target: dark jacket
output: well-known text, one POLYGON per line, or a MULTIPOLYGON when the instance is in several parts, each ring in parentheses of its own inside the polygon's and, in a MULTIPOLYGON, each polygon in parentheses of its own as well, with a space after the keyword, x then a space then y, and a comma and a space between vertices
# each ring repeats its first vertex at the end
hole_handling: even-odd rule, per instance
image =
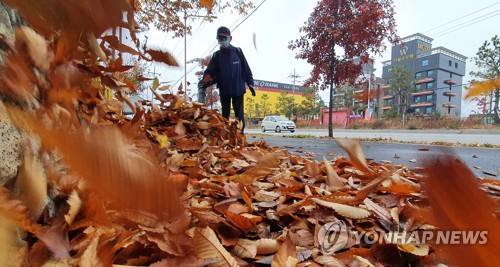
POLYGON ((235 97, 244 95, 246 91, 245 84, 253 86, 254 84, 253 76, 250 68, 240 48, 230 45, 228 48, 222 49, 214 53, 203 76, 210 75, 214 83, 217 83, 221 97, 235 97))

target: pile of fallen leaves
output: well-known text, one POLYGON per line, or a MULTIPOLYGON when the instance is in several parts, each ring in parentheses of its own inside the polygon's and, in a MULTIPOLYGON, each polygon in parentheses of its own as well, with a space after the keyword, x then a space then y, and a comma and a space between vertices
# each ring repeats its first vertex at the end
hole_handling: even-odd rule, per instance
MULTIPOLYGON (((357 141, 338 140, 338 144, 349 154, 349 158, 337 157, 330 161, 319 162, 289 154, 286 150, 269 146, 264 142, 248 144, 239 132, 237 122, 224 119, 219 113, 184 99, 182 90, 177 94, 162 94, 152 88, 157 100, 131 104, 125 92, 135 87, 127 78, 116 74, 129 68, 110 48, 173 65, 177 64, 169 54, 139 46, 133 48, 120 43, 117 38, 103 33, 106 26, 123 25, 121 12, 131 12, 125 1, 112 0, 117 13, 73 13, 98 8, 109 10, 104 1, 77 2, 85 7, 78 10, 62 5, 56 11, 43 8, 26 17, 36 30, 24 27, 16 31, 16 43, 5 42, 9 54, 3 72, 1 91, 12 104, 6 107, 14 124, 27 137, 22 167, 14 184, 8 188, 0 188, 0 259, 18 265, 62 264, 88 266, 104 265, 201 266, 250 266, 257 265, 290 266, 356 266, 461 264, 465 266, 498 263, 499 237, 493 234, 498 226, 498 200, 500 185, 496 180, 476 180, 465 166, 451 157, 431 160, 418 173, 403 166, 366 161, 357 141), (411 234, 430 229, 490 231, 487 245, 443 246, 413 242, 390 242, 382 237, 355 242, 352 232, 405 232, 411 234), (336 239, 337 251, 325 252, 324 245, 329 237, 322 227, 332 222, 342 222, 349 229, 336 239), (136 112, 130 120, 121 115, 124 104, 136 112), (116 93, 112 100, 102 96, 108 87, 116 93)), ((21 1, 17 6, 21 12, 33 10, 25 3, 37 1, 21 1)), ((133 17, 129 14, 126 24, 134 37, 133 17)))

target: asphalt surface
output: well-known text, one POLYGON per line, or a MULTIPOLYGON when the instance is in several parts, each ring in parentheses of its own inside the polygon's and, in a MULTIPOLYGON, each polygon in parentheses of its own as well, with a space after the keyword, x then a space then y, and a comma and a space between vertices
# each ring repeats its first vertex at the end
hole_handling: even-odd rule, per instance
MULTIPOLYGON (((459 158, 473 171, 476 176, 486 178, 500 178, 500 149, 494 148, 458 147, 448 147, 432 145, 390 143, 382 142, 362 142, 361 145, 366 158, 380 162, 386 160, 390 161, 394 164, 403 164, 409 166, 410 168, 422 166, 424 161, 432 156, 447 154, 454 154, 459 158)), ((329 160, 336 155, 348 156, 336 143, 335 140, 314 138, 293 138, 292 136, 284 137, 286 135, 282 133, 280 135, 256 134, 247 133, 246 136, 248 142, 265 140, 270 145, 287 149, 289 153, 322 161, 324 157, 329 160)), ((412 135, 417 135, 414 131, 412 135)))
MULTIPOLYGON (((456 143, 474 145, 483 145, 487 144, 494 145, 500 145, 500 130, 394 130, 360 129, 354 130, 334 129, 333 133, 333 137, 350 138, 377 139, 389 139, 407 142, 423 142, 427 143, 436 142, 456 143)), ((274 136, 288 136, 307 135, 317 137, 328 137, 328 129, 302 129, 298 128, 294 133, 286 132, 276 133, 272 131, 267 131, 263 134, 274 136)), ((246 129, 245 132, 249 134, 253 134, 262 133, 260 129, 246 129)))

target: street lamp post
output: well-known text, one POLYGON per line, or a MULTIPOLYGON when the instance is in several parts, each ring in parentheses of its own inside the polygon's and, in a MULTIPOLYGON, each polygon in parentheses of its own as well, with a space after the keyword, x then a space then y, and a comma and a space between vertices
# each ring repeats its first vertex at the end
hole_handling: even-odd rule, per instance
POLYGON ((214 16, 210 16, 206 15, 204 16, 187 14, 187 12, 184 12, 184 89, 184 96, 186 100, 188 96, 187 93, 187 36, 187 19, 188 17, 199 18, 209 18, 213 19, 218 17, 214 16))

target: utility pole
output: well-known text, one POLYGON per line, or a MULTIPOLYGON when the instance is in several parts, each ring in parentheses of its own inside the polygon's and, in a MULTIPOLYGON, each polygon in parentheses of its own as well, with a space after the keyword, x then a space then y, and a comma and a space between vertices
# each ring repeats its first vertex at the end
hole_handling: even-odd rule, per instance
MULTIPOLYGON (((148 74, 153 74, 153 76, 156 80, 157 77, 158 76, 156 75, 161 76, 161 73, 156 73, 156 66, 154 64, 156 63, 153 63, 153 72, 150 72, 149 70, 148 74)), ((153 103, 154 99, 154 95, 152 91, 151 93, 151 103, 153 103)), ((150 99, 149 98, 149 93, 147 89, 146 94, 146 100, 150 99)), ((150 89, 152 90, 152 86, 150 89)))
POLYGON ((368 112, 367 117, 368 121, 371 117, 370 100, 371 81, 372 79, 372 65, 371 61, 368 62, 369 66, 369 76, 368 85, 367 102, 367 106, 368 112))
POLYGON ((188 97, 187 92, 187 36, 187 19, 188 17, 199 18, 218 18, 215 16, 210 16, 206 15, 204 16, 188 14, 186 13, 188 12, 184 11, 184 29, 183 27, 184 33, 184 89, 184 97, 187 101, 188 97))
POLYGON ((293 74, 288 77, 293 78, 293 82, 292 95, 293 98, 292 103, 292 109, 291 118, 293 121, 293 115, 295 111, 295 89, 296 79, 301 77, 297 75, 296 76, 296 71, 295 68, 293 74))
POLYGON ((187 13, 185 10, 184 15, 184 89, 183 87, 184 93, 184 97, 187 101, 187 36, 186 38, 187 32, 187 13))

